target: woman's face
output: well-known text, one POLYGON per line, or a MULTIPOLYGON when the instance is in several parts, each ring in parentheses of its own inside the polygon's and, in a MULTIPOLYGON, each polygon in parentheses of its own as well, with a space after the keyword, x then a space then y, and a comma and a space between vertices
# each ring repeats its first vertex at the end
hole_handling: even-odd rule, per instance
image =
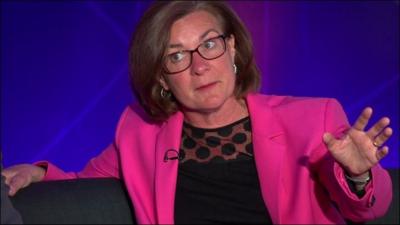
MULTIPOLYGON (((235 49, 234 48, 234 39, 233 35, 225 39, 226 43, 226 50, 223 55, 215 59, 208 60, 201 57, 198 52, 192 52, 192 64, 184 71, 174 74, 164 74, 160 81, 163 88, 172 92, 175 97, 180 103, 184 110, 199 112, 212 112, 218 109, 235 98, 233 94, 236 76, 233 69, 235 49)), ((204 42, 223 34, 223 32, 216 18, 206 11, 197 11, 187 15, 172 24, 169 43, 165 55, 168 55, 183 50, 193 50, 203 43, 207 46, 212 43, 204 42)))

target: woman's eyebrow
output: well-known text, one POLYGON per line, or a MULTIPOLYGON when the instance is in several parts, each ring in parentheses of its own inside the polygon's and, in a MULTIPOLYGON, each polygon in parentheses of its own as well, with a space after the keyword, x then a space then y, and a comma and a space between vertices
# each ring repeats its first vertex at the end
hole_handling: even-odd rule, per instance
MULTIPOLYGON (((214 32, 218 34, 219 32, 216 30, 212 28, 213 29, 210 29, 206 31, 201 35, 200 34, 199 41, 200 43, 210 32, 214 32)), ((168 48, 181 48, 184 46, 181 44, 170 44, 169 43, 168 48)))
POLYGON ((208 30, 201 35, 199 39, 199 41, 202 41, 209 33, 214 31, 214 32, 218 34, 220 33, 216 30, 214 29, 210 29, 208 30))

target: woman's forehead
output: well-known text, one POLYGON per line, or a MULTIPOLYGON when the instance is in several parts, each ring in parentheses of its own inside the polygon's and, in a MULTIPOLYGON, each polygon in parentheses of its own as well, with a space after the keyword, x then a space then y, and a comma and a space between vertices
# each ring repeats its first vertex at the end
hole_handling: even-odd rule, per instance
POLYGON ((222 30, 220 24, 215 16, 208 12, 203 10, 199 10, 191 13, 175 21, 171 27, 170 38, 169 44, 183 44, 183 42, 196 42, 200 41, 208 36, 208 34, 216 33, 217 34, 222 34, 222 30))

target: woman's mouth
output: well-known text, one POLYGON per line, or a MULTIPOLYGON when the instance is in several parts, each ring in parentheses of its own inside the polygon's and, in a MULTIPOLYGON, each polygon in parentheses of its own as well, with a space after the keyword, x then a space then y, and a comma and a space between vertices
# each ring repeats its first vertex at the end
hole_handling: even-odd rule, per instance
POLYGON ((196 90, 201 91, 207 90, 215 86, 218 82, 213 82, 206 84, 196 88, 196 90))

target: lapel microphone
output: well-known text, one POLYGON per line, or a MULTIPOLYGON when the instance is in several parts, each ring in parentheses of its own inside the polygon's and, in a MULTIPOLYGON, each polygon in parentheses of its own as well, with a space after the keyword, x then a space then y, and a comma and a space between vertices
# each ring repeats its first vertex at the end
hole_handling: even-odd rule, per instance
POLYGON ((164 160, 162 161, 167 162, 169 160, 182 160, 183 158, 182 156, 177 150, 173 149, 169 149, 165 152, 164 156, 164 160))

